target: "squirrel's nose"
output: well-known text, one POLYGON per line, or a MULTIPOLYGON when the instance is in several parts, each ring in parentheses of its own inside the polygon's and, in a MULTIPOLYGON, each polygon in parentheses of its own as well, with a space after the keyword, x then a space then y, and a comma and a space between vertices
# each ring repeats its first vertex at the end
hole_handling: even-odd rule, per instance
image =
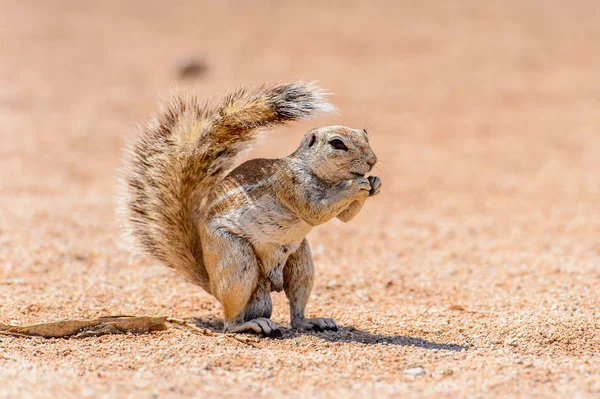
POLYGON ((372 158, 367 159, 366 163, 368 164, 370 168, 373 168, 377 162, 377 158, 376 157, 372 157, 372 158))

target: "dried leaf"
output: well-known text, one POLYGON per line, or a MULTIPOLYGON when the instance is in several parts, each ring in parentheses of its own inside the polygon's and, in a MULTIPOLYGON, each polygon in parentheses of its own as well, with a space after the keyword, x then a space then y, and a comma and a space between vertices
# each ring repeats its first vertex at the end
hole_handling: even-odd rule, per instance
POLYGON ((40 337, 49 338, 80 337, 95 336, 107 334, 146 333, 153 331, 160 331, 168 329, 165 323, 167 318, 162 316, 155 317, 117 316, 112 316, 89 320, 69 320, 31 325, 29 326, 17 326, 0 324, 0 334, 17 336, 22 337, 40 337))

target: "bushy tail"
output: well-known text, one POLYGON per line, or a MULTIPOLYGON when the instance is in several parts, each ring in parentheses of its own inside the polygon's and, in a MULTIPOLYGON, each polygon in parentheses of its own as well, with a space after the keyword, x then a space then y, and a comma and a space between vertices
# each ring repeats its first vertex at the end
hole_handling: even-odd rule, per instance
POLYGON ((122 182, 122 192, 119 205, 127 225, 127 231, 143 252, 150 254, 166 265, 172 267, 188 280, 208 290, 208 282, 196 225, 199 218, 199 205, 211 187, 215 185, 232 166, 238 154, 254 142, 257 136, 257 129, 266 128, 289 121, 308 118, 317 113, 330 111, 334 108, 325 101, 323 91, 313 84, 301 82, 271 86, 263 86, 257 89, 242 87, 228 94, 220 104, 214 106, 207 103, 201 104, 197 98, 174 97, 162 110, 163 115, 148 122, 129 145, 125 155, 122 182))

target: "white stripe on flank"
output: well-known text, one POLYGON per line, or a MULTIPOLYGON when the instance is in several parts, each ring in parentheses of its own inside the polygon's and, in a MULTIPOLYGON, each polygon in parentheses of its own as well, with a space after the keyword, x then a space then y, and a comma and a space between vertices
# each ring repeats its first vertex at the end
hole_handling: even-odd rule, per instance
POLYGON ((274 177, 269 177, 269 178, 261 180, 255 183, 251 184, 243 185, 228 191, 222 194, 218 197, 211 203, 209 209, 217 205, 228 198, 232 196, 236 195, 245 191, 248 191, 271 183, 275 180, 274 177))

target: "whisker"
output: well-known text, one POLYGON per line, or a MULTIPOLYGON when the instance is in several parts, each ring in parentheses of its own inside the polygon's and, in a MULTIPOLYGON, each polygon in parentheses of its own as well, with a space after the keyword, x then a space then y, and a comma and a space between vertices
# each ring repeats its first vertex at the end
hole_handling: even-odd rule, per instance
POLYGON ((367 115, 367 118, 364 124, 363 129, 364 131, 368 131, 368 129, 367 129, 370 118, 370 114, 368 117, 367 115))
POLYGON ((382 171, 386 173, 390 171, 390 169, 386 168, 379 164, 376 164, 374 167, 374 169, 382 171))
POLYGON ((379 165, 381 163, 387 165, 392 165, 392 162, 386 160, 379 157, 377 157, 377 165, 379 165))
POLYGON ((366 126, 368 122, 372 122, 370 123, 372 124, 364 127, 368 130, 366 131, 373 130, 374 130, 377 123, 371 120, 370 116, 369 115, 367 122, 365 122, 365 124, 366 126))
POLYGON ((388 161, 387 161, 380 158, 379 157, 377 162, 380 163, 382 163, 387 165, 391 165, 393 163, 388 161))

